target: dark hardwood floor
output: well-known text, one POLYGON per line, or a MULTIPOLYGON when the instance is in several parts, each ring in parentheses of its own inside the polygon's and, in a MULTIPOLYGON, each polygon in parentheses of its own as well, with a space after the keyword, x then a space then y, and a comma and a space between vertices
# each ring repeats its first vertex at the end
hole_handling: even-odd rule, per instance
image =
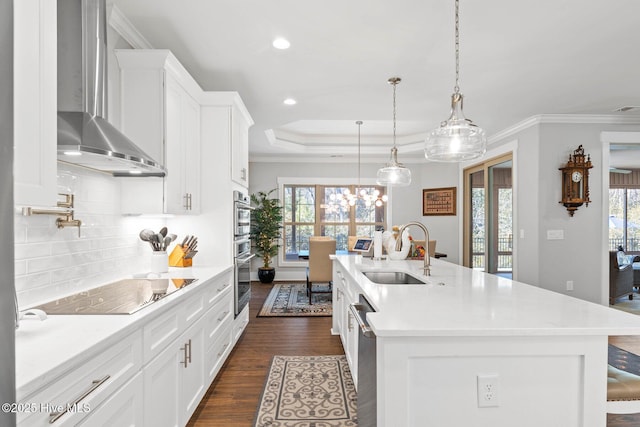
POLYGON ((250 322, 235 348, 211 386, 188 424, 191 427, 248 427, 252 425, 271 360, 273 355, 329 355, 344 354, 339 337, 330 334, 332 321, 330 317, 256 318, 256 316, 272 286, 254 282, 252 286, 252 295, 250 303, 250 322))
MULTIPOLYGON (((252 296, 250 304, 250 322, 238 343, 187 425, 191 427, 248 427, 252 425, 270 363, 273 355, 321 355, 344 354, 339 337, 330 335, 331 317, 257 318, 256 316, 272 286, 254 282, 252 286, 252 296)), ((631 415, 607 415, 607 427, 640 427, 640 413, 631 415)), ((640 337, 611 337, 609 342, 628 351, 640 354, 640 337)))

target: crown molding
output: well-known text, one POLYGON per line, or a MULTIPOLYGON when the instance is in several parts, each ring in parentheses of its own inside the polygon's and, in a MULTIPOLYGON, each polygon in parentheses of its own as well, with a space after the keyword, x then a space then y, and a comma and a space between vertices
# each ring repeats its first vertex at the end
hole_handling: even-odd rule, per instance
POLYGON ((636 124, 640 124, 640 116, 601 115, 591 114, 543 114, 530 117, 489 137, 488 140, 489 145, 512 137, 518 133, 523 131, 530 127, 542 124, 608 124, 613 125, 636 124))
POLYGON ((129 20, 119 9, 116 5, 112 5, 109 15, 109 25, 126 41, 135 49, 154 49, 150 42, 141 34, 129 20))

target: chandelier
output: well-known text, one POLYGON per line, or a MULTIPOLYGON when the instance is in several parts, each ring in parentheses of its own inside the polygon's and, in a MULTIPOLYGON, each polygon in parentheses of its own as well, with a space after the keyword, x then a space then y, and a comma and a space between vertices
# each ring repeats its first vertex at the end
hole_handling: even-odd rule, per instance
POLYGON ((393 85, 393 146, 391 150, 390 162, 386 164, 386 166, 378 170, 377 175, 377 182, 379 185, 390 186, 408 186, 411 182, 411 171, 402 164, 398 162, 397 158, 396 137, 396 86, 402 79, 398 77, 393 77, 388 79, 389 84, 393 85))
POLYGON ((389 199, 387 195, 381 195, 381 193, 378 189, 374 189, 371 193, 366 189, 361 187, 360 183, 361 151, 361 129, 362 121, 355 121, 356 125, 358 125, 358 169, 357 186, 353 194, 349 189, 345 189, 339 202, 342 207, 348 208, 352 206, 355 206, 358 199, 362 200, 367 208, 373 205, 379 207, 389 199))
POLYGON ((459 162, 474 159, 484 154, 486 150, 486 138, 484 130, 477 126, 469 119, 465 118, 463 111, 463 96, 460 92, 459 83, 459 0, 455 0, 455 81, 454 92, 451 99, 451 110, 450 117, 441 123, 439 127, 431 132, 426 139, 424 152, 427 160, 443 162, 459 162))

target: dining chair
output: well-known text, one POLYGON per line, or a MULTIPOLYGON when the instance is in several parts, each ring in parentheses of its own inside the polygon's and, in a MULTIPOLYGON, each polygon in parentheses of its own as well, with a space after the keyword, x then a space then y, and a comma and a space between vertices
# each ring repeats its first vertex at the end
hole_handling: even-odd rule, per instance
POLYGON ((332 282, 333 276, 332 271, 332 261, 328 256, 336 253, 336 240, 325 236, 311 236, 309 242, 309 260, 306 279, 307 283, 307 293, 309 297, 309 304, 312 305, 312 298, 313 294, 328 294, 332 293, 332 282), (318 286, 314 291, 314 283, 328 283, 328 290, 318 290, 318 286))

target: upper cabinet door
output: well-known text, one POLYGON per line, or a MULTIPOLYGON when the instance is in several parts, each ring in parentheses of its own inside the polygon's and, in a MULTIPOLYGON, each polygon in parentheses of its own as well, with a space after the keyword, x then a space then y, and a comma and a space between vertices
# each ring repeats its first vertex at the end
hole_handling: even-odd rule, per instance
POLYGON ((168 173, 165 179, 165 212, 176 214, 191 214, 200 212, 200 106, 180 85, 174 76, 168 73, 166 77, 166 121, 165 125, 166 133, 166 160, 165 164, 168 173))
POLYGON ((16 205, 56 206, 57 196, 57 74, 57 15, 56 2, 49 0, 22 0, 14 2, 14 184, 14 199, 16 205))
POLYGON ((200 214, 200 104, 195 100, 201 91, 199 86, 171 53, 167 50, 117 50, 116 54, 121 68, 121 115, 122 131, 132 139, 140 143, 142 149, 164 165, 167 173, 163 181, 162 199, 150 204, 146 197, 158 198, 157 183, 152 180, 130 186, 139 194, 132 197, 127 197, 127 188, 123 185, 123 197, 124 209, 129 213, 200 214), (140 186, 148 186, 145 197, 139 196, 140 186), (139 204, 136 198, 141 199, 139 204))
POLYGON ((249 186, 249 158, 248 154, 249 148, 249 138, 248 136, 249 128, 248 124, 238 109, 234 107, 231 111, 231 153, 232 173, 231 177, 233 181, 245 187, 249 186))

